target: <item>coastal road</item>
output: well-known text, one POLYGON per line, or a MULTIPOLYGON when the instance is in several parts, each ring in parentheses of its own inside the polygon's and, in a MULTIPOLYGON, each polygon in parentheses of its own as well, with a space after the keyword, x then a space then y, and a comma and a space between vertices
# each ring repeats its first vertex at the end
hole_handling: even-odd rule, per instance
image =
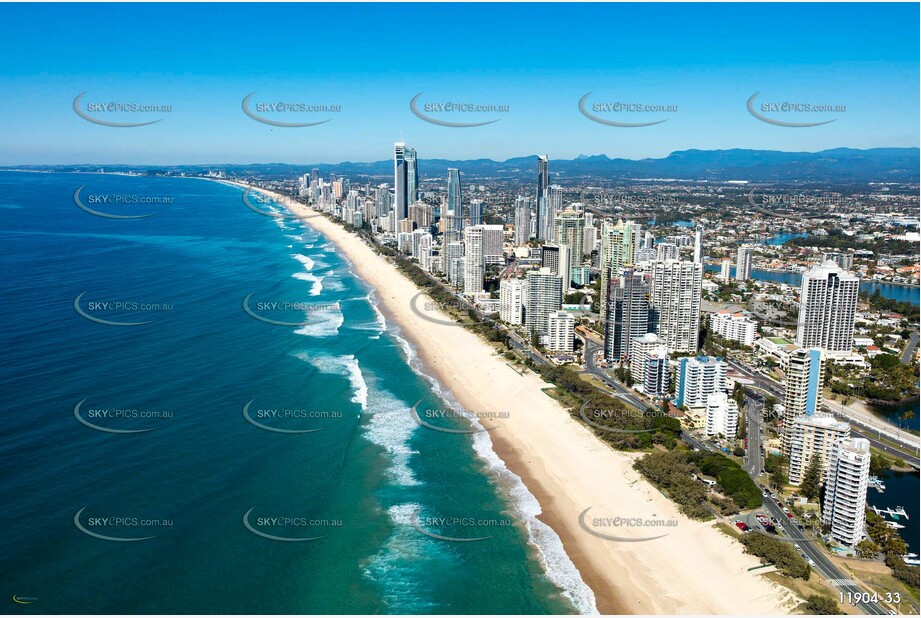
POLYGON ((917 348, 919 341, 919 331, 912 331, 910 334, 910 339, 900 357, 901 364, 909 364, 916 348, 917 348))
MULTIPOLYGON (((797 543, 800 547, 800 551, 815 563, 814 569, 834 587, 844 593, 865 594, 866 590, 862 588, 834 565, 826 554, 823 544, 808 531, 799 531, 795 524, 787 517, 782 508, 776 501, 770 498, 765 498, 763 502, 765 510, 778 521, 783 523, 785 529, 792 538, 799 539, 797 543)), ((863 613, 871 615, 888 615, 887 611, 877 603, 861 602, 856 605, 863 613)), ((861 598, 857 596, 851 598, 861 598)))
POLYGON ((596 365, 594 359, 595 352, 602 349, 603 346, 589 338, 584 338, 584 352, 585 366, 586 370, 608 386, 616 391, 618 399, 641 411, 646 409, 651 406, 639 398, 633 390, 614 379, 608 374, 606 370, 596 365))
POLYGON ((762 429, 763 396, 757 393, 753 393, 746 399, 744 410, 747 419, 746 432, 748 442, 746 456, 743 468, 753 479, 757 479, 758 475, 762 472, 764 464, 761 451, 762 429))
MULTIPOLYGON (((829 402, 828 409, 839 417, 844 416, 851 426, 851 436, 867 439, 873 447, 903 460, 909 465, 917 469, 919 468, 918 437, 899 430, 895 425, 887 424, 885 428, 882 421, 877 420, 876 426, 870 425, 855 418, 849 413, 848 409, 835 402, 829 402), (896 448, 882 441, 884 435, 888 438, 900 442, 905 448, 896 448)), ((757 387, 783 401, 783 388, 781 384, 774 380, 731 358, 726 357, 727 362, 731 368, 737 371, 753 381, 757 387)))

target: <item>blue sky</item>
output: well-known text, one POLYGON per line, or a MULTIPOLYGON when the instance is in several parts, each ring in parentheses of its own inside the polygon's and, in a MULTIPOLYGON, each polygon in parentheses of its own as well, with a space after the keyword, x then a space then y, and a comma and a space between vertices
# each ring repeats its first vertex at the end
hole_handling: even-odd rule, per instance
POLYGON ((131 163, 148 164, 280 162, 301 163, 380 160, 391 156, 392 142, 402 134, 423 158, 506 158, 545 152, 558 159, 585 153, 631 158, 660 157, 682 149, 756 148, 812 151, 840 147, 919 146, 919 8, 917 4, 528 4, 338 4, 0 5, 0 89, 6 109, 0 117, 0 164, 53 163, 131 163), (171 113, 98 115, 118 122, 164 118, 159 124, 134 128, 103 127, 80 118, 72 110, 73 99, 85 91, 85 100, 172 105, 171 113), (262 115, 289 123, 334 118, 315 127, 281 128, 256 122, 241 112, 242 98, 255 91, 255 100, 341 105, 339 113, 262 115), (422 102, 450 101, 509 106, 508 113, 429 115, 458 123, 500 118, 499 122, 475 128, 450 128, 428 123, 411 114, 408 102, 421 91, 422 102), (806 128, 781 127, 759 121, 746 111, 746 100, 761 91, 759 102, 806 102, 847 106, 845 113, 765 114, 795 123, 836 118, 832 124, 806 128), (643 128, 610 127, 587 120, 578 110, 579 98, 591 91, 589 103, 621 101, 678 106, 675 113, 597 113, 611 121, 638 122, 667 118, 667 122, 643 128))

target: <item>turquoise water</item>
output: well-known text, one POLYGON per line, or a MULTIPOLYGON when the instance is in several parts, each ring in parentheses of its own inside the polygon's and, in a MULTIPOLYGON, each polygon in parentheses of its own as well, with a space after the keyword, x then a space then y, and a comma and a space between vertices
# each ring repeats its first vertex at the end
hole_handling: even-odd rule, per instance
POLYGON ((198 179, 1 173, 0 212, 4 359, 2 366, 4 432, 0 433, 2 524, 0 569, 7 593, 38 600, 18 611, 40 613, 568 613, 593 609, 592 598, 552 532, 533 518, 537 503, 491 453, 485 433, 471 437, 422 429, 409 414, 410 405, 444 409, 448 397, 414 365, 412 350, 376 309, 373 296, 327 239, 300 223, 261 216, 244 207, 239 189, 198 179), (490 537, 478 542, 447 542, 424 535, 411 525, 416 513, 426 529, 446 537, 490 537), (100 202, 102 195, 160 197, 170 203, 146 204, 100 202), (147 218, 114 220, 89 214, 76 206, 73 192, 83 184, 80 201, 98 212, 147 218), (250 316, 242 308, 246 297, 254 314, 297 326, 275 325, 250 316), (464 526, 425 518, 469 518, 475 522, 464 526), (134 327, 94 322, 147 322, 134 327))

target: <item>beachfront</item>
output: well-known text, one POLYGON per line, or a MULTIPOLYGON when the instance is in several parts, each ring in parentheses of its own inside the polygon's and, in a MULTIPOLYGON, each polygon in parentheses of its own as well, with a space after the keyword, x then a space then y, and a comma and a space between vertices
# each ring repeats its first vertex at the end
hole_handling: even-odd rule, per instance
MULTIPOLYGON (((714 528, 712 523, 692 521, 679 513, 677 507, 631 469, 635 455, 611 450, 540 389, 548 387, 534 372, 518 373, 473 333, 453 324, 451 319, 425 303, 429 315, 447 322, 440 325, 413 312, 410 301, 420 290, 385 259, 376 253, 365 241, 302 204, 278 194, 250 187, 268 194, 332 241, 355 266, 356 274, 375 289, 381 311, 400 326, 402 333, 416 348, 427 372, 435 376, 466 409, 476 412, 510 412, 490 434, 494 450, 539 501, 542 511, 540 518, 554 529, 585 581, 595 593, 598 610, 603 613, 760 614, 787 613, 800 602, 785 589, 747 570, 760 564, 757 558, 743 554, 742 546, 714 528), (654 530, 652 536, 667 532, 667 536, 643 542, 610 541, 584 531, 579 516, 591 507, 590 516, 654 519, 673 521, 675 525, 654 530)), ((649 529, 621 526, 606 533, 635 540, 650 536, 649 529)))

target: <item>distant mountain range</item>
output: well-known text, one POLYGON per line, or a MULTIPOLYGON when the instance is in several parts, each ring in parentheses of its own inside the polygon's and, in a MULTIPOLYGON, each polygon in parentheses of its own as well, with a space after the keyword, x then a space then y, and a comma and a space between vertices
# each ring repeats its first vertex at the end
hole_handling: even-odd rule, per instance
MULTIPOLYGON (((610 158, 605 155, 581 155, 572 160, 550 160, 551 177, 560 180, 599 177, 630 179, 666 178, 670 179, 727 181, 742 180, 757 182, 918 182, 921 159, 918 148, 877 148, 865 150, 839 148, 817 152, 791 152, 741 149, 676 151, 663 158, 634 160, 621 158, 610 158)), ((253 174, 266 177, 293 177, 315 167, 325 176, 331 173, 346 176, 390 177, 393 173, 393 160, 383 160, 374 162, 350 162, 295 165, 278 163, 241 165, 233 164, 170 166, 103 166, 108 170, 183 171, 187 173, 220 169, 236 175, 253 174)), ((461 160, 429 159, 420 156, 419 166, 421 178, 445 178, 448 168, 458 168, 466 177, 515 179, 532 177, 536 172, 537 154, 500 161, 488 159, 461 160)), ((99 165, 74 166, 20 166, 20 169, 99 169, 99 165)))

